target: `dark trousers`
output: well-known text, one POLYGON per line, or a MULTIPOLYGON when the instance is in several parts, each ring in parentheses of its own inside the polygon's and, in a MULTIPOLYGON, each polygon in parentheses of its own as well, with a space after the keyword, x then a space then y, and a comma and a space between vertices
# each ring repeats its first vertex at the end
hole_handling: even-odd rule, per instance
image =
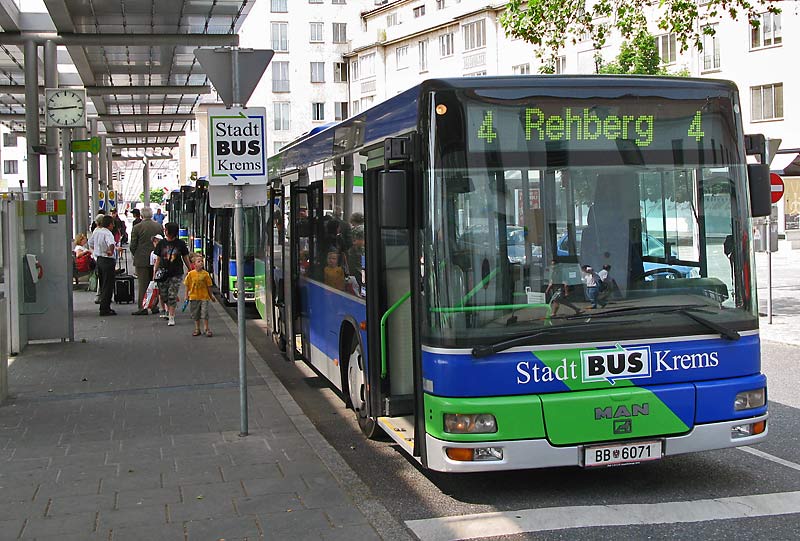
POLYGON ((115 272, 115 259, 106 257, 98 257, 96 269, 98 273, 99 289, 99 296, 100 304, 99 309, 101 313, 108 312, 111 308, 111 302, 114 288, 115 272))
POLYGON ((138 266, 135 267, 137 276, 138 296, 138 307, 142 309, 142 302, 145 294, 153 275, 153 267, 149 266, 142 267, 138 266))

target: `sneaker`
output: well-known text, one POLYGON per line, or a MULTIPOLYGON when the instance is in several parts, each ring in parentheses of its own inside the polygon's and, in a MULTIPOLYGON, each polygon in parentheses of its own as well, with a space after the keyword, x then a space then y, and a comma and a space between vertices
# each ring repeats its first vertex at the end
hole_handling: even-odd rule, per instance
POLYGON ((147 309, 141 309, 132 313, 132 315, 147 315, 148 313, 147 309))
POLYGON ((174 317, 170 317, 169 316, 167 325, 170 326, 175 326, 175 322, 174 317))
POLYGON ((159 313, 159 308, 157 307, 155 307, 151 309, 152 314, 154 314, 154 315, 159 313))
POLYGON ((164 311, 159 313, 159 318, 163 319, 167 319, 169 317, 168 312, 164 311))

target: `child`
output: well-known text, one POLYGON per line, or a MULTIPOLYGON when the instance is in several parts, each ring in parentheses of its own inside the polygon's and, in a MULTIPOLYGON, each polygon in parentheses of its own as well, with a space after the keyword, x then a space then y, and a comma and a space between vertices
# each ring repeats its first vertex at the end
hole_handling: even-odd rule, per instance
POLYGON ((326 266, 324 269, 324 283, 329 286, 341 291, 345 289, 345 278, 344 271, 340 265, 339 267, 339 252, 336 250, 330 250, 327 255, 327 261, 326 266))
POLYGON ((211 292, 212 280, 209 273, 204 270, 204 262, 203 257, 198 254, 193 259, 194 269, 189 272, 184 280, 190 305, 191 316, 194 322, 195 327, 192 336, 198 336, 201 334, 200 327, 200 320, 204 320, 204 332, 207 337, 212 337, 213 333, 209 328, 208 303, 215 300, 211 292))

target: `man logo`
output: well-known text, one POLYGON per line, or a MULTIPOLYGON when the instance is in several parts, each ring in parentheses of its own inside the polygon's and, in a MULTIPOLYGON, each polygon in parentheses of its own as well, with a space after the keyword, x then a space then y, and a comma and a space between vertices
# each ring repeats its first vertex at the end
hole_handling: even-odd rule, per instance
POLYGON ((613 434, 630 434, 632 431, 632 423, 631 419, 622 419, 618 420, 614 420, 613 429, 613 434))
POLYGON ((596 349, 580 352, 582 363, 582 382, 606 381, 613 385, 616 379, 628 379, 649 378, 651 374, 651 359, 649 346, 630 348, 623 348, 618 343, 615 349, 596 349))

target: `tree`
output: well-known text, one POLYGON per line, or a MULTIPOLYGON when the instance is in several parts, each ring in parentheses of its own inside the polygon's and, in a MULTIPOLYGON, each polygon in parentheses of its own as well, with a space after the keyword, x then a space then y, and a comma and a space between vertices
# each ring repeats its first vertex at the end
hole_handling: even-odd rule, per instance
MULTIPOLYGON (((150 202, 153 203, 162 204, 164 199, 164 192, 162 188, 152 188, 150 191, 150 202)), ((139 201, 144 202, 144 191, 139 196, 139 201)))
POLYGON ((667 33, 675 33, 682 52, 692 47, 702 50, 703 35, 714 35, 714 26, 700 24, 706 20, 714 20, 723 15, 735 20, 742 16, 746 18, 754 28, 760 26, 760 14, 764 12, 780 13, 780 9, 768 0, 709 0, 702 2, 686 0, 509 0, 505 10, 498 19, 509 36, 522 39, 534 45, 536 56, 545 59, 546 64, 553 65, 560 50, 568 43, 577 43, 579 36, 587 36, 591 39, 594 49, 599 52, 612 32, 618 32, 624 40, 630 41, 647 30, 646 14, 652 12, 660 13, 656 20, 657 28, 667 33))
POLYGON ((630 41, 625 41, 621 44, 619 56, 613 61, 605 63, 600 59, 598 73, 605 74, 631 74, 666 75, 667 71, 661 66, 661 60, 654 36, 642 30, 630 41))

